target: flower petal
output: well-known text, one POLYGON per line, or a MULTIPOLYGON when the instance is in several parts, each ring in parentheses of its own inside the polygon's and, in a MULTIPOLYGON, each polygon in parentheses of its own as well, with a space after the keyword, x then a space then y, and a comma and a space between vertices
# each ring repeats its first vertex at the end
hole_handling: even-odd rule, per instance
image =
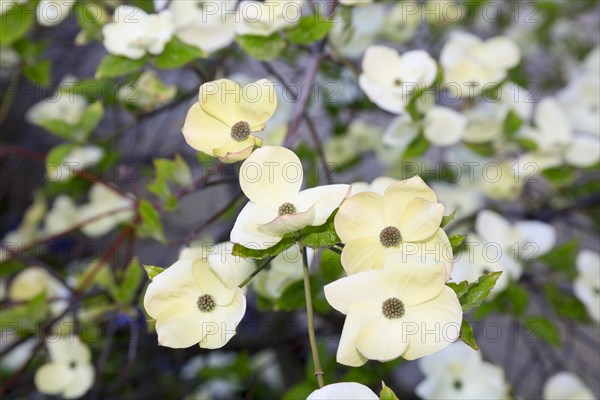
POLYGON ((354 274, 358 272, 365 271, 372 269, 378 269, 382 268, 385 255, 388 251, 381 243, 378 237, 368 237, 366 238, 355 239, 347 243, 342 250, 341 259, 341 263, 348 275, 354 274))
POLYGON ((353 305, 364 302, 369 302, 374 301, 376 302, 385 300, 382 282, 382 270, 370 270, 339 279, 325 286, 324 289, 325 296, 329 304, 335 309, 344 314, 348 314, 353 305))
POLYGON ((144 307, 146 311, 151 317, 156 319, 172 304, 180 302, 188 302, 192 304, 196 304, 198 297, 203 294, 194 280, 194 276, 192 270, 193 260, 180 260, 155 277, 148 286, 144 299, 144 307))
POLYGON ((310 225, 318 226, 323 225, 331 215, 335 209, 337 209, 345 198, 350 194, 350 186, 343 184, 337 184, 335 185, 328 185, 311 188, 300 192, 296 201, 296 205, 300 211, 301 210, 308 209, 314 206, 315 212, 313 223, 310 225))
POLYGON ((277 107, 277 95, 272 82, 266 79, 263 79, 256 82, 245 85, 242 90, 242 95, 240 101, 237 105, 238 109, 237 114, 240 120, 248 122, 253 131, 264 129, 264 124, 272 117, 277 107))
POLYGON ((434 353, 443 349, 455 341, 458 337, 463 316, 462 310, 458 299, 455 293, 451 288, 444 286, 442 291, 435 299, 415 306, 407 307, 403 319, 405 322, 404 333, 408 332, 408 327, 410 324, 412 334, 407 336, 408 342, 408 346, 402 357, 408 360, 413 360, 434 353))
POLYGON ((299 158, 293 151, 279 146, 265 146, 253 152, 242 165, 239 178, 242 190, 247 197, 256 204, 277 210, 284 202, 295 202, 302 184, 303 174, 303 169, 299 158))
POLYGON ((156 319, 156 329, 158 337, 158 342, 160 346, 164 346, 172 348, 186 348, 200 342, 207 333, 207 327, 210 321, 209 313, 206 313, 199 310, 195 302, 180 302, 176 303, 171 303, 156 319))
POLYGON ((365 385, 354 382, 342 382, 327 385, 320 389, 314 391, 308 396, 306 400, 353 400, 351 399, 360 400, 379 400, 379 397, 370 389, 365 385))
POLYGON ((313 206, 305 211, 292 214, 286 214, 278 216, 267 224, 258 225, 258 231, 268 235, 277 236, 282 236, 288 233, 297 231, 309 225, 314 225, 315 215, 315 207, 313 206))
POLYGON ((396 226, 400 231, 402 236, 402 240, 412 242, 424 240, 435 234, 439 228, 444 212, 445 208, 442 203, 436 203, 428 201, 422 198, 414 198, 408 202, 405 208, 396 220, 396 226))
POLYGON ((231 128, 224 124, 218 119, 205 112, 201 107, 199 103, 195 103, 188 112, 182 131, 186 142, 193 148, 210 155, 213 155, 213 149, 222 147, 226 143, 231 140, 231 128))
POLYGON ((377 304, 372 302, 354 304, 349 311, 345 321, 337 351, 336 358, 337 362, 344 365, 356 367, 366 364, 367 358, 358 352, 356 345, 356 341, 362 327, 370 322, 377 317, 377 304))
POLYGON ((539 221, 535 221, 524 221, 516 222, 514 225, 516 229, 520 234, 519 243, 521 247, 521 256, 527 259, 535 259, 551 250, 556 245, 556 230, 552 225, 539 221))
POLYGON ((437 200, 436 196, 432 189, 418 176, 415 176, 407 180, 400 181, 389 186, 385 191, 383 197, 383 207, 385 215, 386 226, 391 225, 396 221, 410 200, 416 197, 420 197, 435 203, 437 200))
POLYGON ((355 195, 343 202, 335 218, 334 223, 336 232, 344 243, 357 239, 370 237, 374 237, 378 238, 382 229, 386 227, 382 211, 383 207, 382 197, 377 194, 369 192, 364 192, 355 195))
POLYGON ((227 286, 232 288, 239 285, 242 281, 254 271, 256 267, 253 261, 236 256, 233 256, 232 251, 233 244, 230 242, 223 242, 216 245, 207 247, 207 258, 209 266, 227 286))
POLYGON ((36 372, 34 379, 35 387, 42 393, 50 395, 56 395, 62 393, 73 379, 73 372, 67 363, 47 363, 39 368, 36 372))
POLYGON ((213 155, 219 158, 220 161, 226 163, 234 163, 245 159, 250 156, 254 148, 262 143, 261 139, 251 135, 245 140, 241 142, 238 142, 234 140, 227 141, 223 146, 213 149, 213 155))
POLYGON ((514 240, 511 224, 499 214, 490 210, 483 210, 478 213, 475 224, 475 231, 481 236, 484 241, 498 244, 503 249, 508 249, 514 240))
POLYGON ((356 345, 357 350, 366 358, 383 362, 389 361, 400 357, 405 350, 407 345, 402 329, 402 323, 401 319, 392 320, 385 317, 382 313, 380 308, 372 310, 380 315, 370 321, 370 322, 363 325, 357 338, 356 345))
POLYGON ((446 266, 447 276, 449 279, 453 265, 453 255, 452 248, 447 235, 443 229, 439 228, 437 232, 432 236, 423 241, 417 242, 409 242, 401 243, 400 246, 399 251, 408 256, 413 256, 418 257, 425 262, 443 263, 446 266))
POLYGON ((246 205, 239 214, 232 229, 230 236, 232 242, 240 244, 248 248, 257 249, 266 249, 275 245, 282 239, 282 236, 266 234, 257 230, 259 226, 268 223, 278 216, 277 211, 266 207, 260 206, 250 201, 246 205))
POLYGON ((78 398, 84 395, 92 386, 94 382, 95 374, 94 367, 90 364, 85 364, 83 365, 79 365, 73 369, 73 378, 71 382, 61 395, 65 398, 78 398))
POLYGON ((383 272, 384 298, 394 297, 398 298, 407 306, 414 306, 428 301, 438 296, 445 286, 446 278, 446 269, 444 264, 421 259, 420 257, 408 256, 398 251, 389 251, 385 258, 383 272))
POLYGON ((241 120, 238 113, 236 104, 240 103, 242 96, 242 90, 239 84, 227 79, 221 79, 213 81, 207 82, 200 86, 199 95, 199 103, 201 108, 207 113, 220 121, 227 126, 230 127, 241 120))
MULTIPOLYGON (((192 267, 192 271, 193 277, 202 295, 203 294, 209 294, 214 300, 217 305, 227 305, 231 303, 238 290, 238 287, 229 288, 210 267, 207 261, 202 259, 194 259, 192 267)), ((196 305, 196 301, 192 304, 196 305)))
POLYGON ((214 349, 223 347, 236 333, 237 326, 245 314, 246 308, 246 297, 238 289, 232 303, 224 307, 218 307, 210 314, 210 321, 206 323, 205 328, 206 334, 199 344, 201 348, 214 349))

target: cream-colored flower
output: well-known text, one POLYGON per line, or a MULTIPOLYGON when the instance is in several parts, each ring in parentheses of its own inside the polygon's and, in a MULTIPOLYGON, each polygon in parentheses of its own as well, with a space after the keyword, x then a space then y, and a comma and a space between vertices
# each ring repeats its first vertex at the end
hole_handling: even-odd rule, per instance
POLYGON ((44 268, 34 266, 25 269, 16 275, 12 281, 9 288, 8 297, 13 301, 28 301, 43 293, 49 299, 63 297, 68 294, 67 289, 53 276, 44 268))
POLYGON ((385 38, 395 43, 400 43, 405 42, 413 38, 422 22, 422 17, 420 6, 418 3, 402 2, 397 2, 392 5, 391 9, 388 10, 382 29, 382 33, 385 38))
POLYGON ((301 10, 304 0, 288 0, 284 1, 278 0, 264 0, 266 1, 245 0, 239 5, 236 20, 237 22, 235 31, 237 35, 245 35, 268 36, 277 31, 295 26, 300 21, 301 15, 301 10))
POLYGON ((190 260, 184 259, 177 262, 155 277, 149 285, 144 298, 144 308, 149 315, 155 319, 159 345, 174 348, 186 348, 198 343, 203 348, 213 349, 223 347, 236 333, 237 326, 245 314, 246 306, 246 299, 239 287, 230 287, 222 281, 205 260, 201 259, 190 260))
POLYGON ((307 226, 319 226, 325 223, 330 216, 346 197, 350 189, 349 185, 329 185, 316 187, 300 191, 303 177, 303 168, 300 160, 294 152, 286 148, 275 146, 266 146, 255 151, 243 164, 240 171, 240 185, 244 193, 250 200, 239 214, 231 233, 231 241, 250 248, 265 249, 274 246, 287 234, 297 231, 307 226))
POLYGON ((336 168, 339 168, 348 165, 359 156, 359 152, 355 145, 354 141, 345 135, 343 136, 335 136, 328 140, 324 145, 324 152, 327 162, 336 168))
POLYGON ((441 51, 440 60, 444 73, 445 86, 459 96, 466 97, 479 93, 484 87, 498 84, 506 78, 507 70, 517 65, 521 59, 520 50, 512 40, 507 37, 499 36, 483 41, 475 35, 463 32, 455 32, 441 51))
POLYGON ((600 254, 590 250, 583 250, 577 255, 576 266, 578 274, 573 283, 574 292, 577 297, 585 306, 590 317, 599 324, 600 322, 600 254))
POLYGON ((308 396, 306 400, 378 400, 379 396, 375 394, 372 390, 365 385, 353 382, 341 382, 324 386, 324 387, 314 391, 308 396))
POLYGON ((370 100, 386 111, 397 114, 403 113, 413 94, 419 90, 428 88, 434 81, 437 73, 437 65, 427 52, 420 50, 413 50, 400 55, 395 49, 383 46, 372 46, 367 49, 362 64, 363 71, 359 78, 359 85, 370 100))
POLYGON ((592 400, 596 399, 594 394, 579 377, 572 373, 568 372, 559 372, 550 377, 545 383, 543 391, 543 400, 592 400))
POLYGON ((54 200, 52 208, 49 210, 44 219, 44 235, 50 235, 57 234, 65 231, 77 225, 79 221, 79 213, 76 205, 70 197, 66 195, 60 195, 54 200))
POLYGON ((439 351, 451 344, 458 336, 462 319, 462 309, 454 291, 445 285, 447 274, 444 264, 407 257, 399 252, 394 252, 387 259, 382 269, 364 271, 338 280, 324 287, 326 299, 333 308, 347 315, 337 353, 337 361, 342 364, 352 366, 361 366, 369 359, 385 362, 401 356, 408 360, 413 360, 439 351))
MULTIPOLYGON (((271 261, 269 269, 261 273, 252 279, 252 284, 255 291, 264 297, 273 300, 279 299, 286 288, 291 284, 303 278, 303 264, 300 249, 298 245, 294 245, 278 255, 271 261)), ((312 249, 306 248, 309 266, 312 264, 314 253, 312 249)))
POLYGON ((450 108, 442 106, 435 106, 426 113, 424 120, 424 135, 429 142, 437 146, 445 147, 453 145, 459 142, 465 133, 467 125, 467 118, 462 114, 450 108))
POLYGON ((372 151, 376 149, 381 142, 383 132, 378 128, 372 124, 361 120, 354 120, 348 127, 348 129, 345 135, 352 141, 357 149, 361 152, 372 151))
POLYGON ((416 176, 410 179, 393 184, 386 189, 383 195, 366 192, 354 195, 343 203, 335 217, 335 230, 345 245, 341 257, 342 264, 347 273, 350 274, 375 268, 383 268, 385 256, 398 251, 407 256, 418 256, 424 259, 433 259, 444 264, 449 275, 452 265, 452 251, 446 233, 439 228, 444 211, 444 206, 438 202, 435 194, 420 177, 416 176))
POLYGON ((388 126, 385 131, 383 138, 383 144, 391 147, 396 150, 397 154, 400 156, 404 153, 411 143, 419 135, 422 123, 419 121, 413 121, 409 114, 401 114, 394 119, 388 126))
POLYGON ((90 145, 74 147, 62 160, 59 164, 47 164, 47 178, 51 181, 66 181, 70 179, 74 176, 76 171, 80 171, 89 168, 96 167, 97 163, 103 159, 105 153, 104 149, 98 146, 90 145))
POLYGON ((277 97, 273 87, 273 83, 264 79, 243 87, 232 81, 224 79, 201 84, 199 95, 199 101, 192 106, 189 111, 182 129, 185 139, 190 146, 204 153, 218 158, 224 162, 231 163, 239 161, 248 157, 254 148, 262 145, 262 140, 251 133, 263 131, 267 122, 275 112, 277 105, 277 97))
POLYGON ((66 91, 57 90, 55 94, 51 97, 43 100, 32 106, 26 113, 26 117, 27 121, 38 126, 40 122, 48 120, 60 120, 70 125, 74 126, 78 124, 88 104, 84 97, 80 95, 66 92, 66 91))
POLYGON ((91 363, 91 353, 88 347, 76 336, 59 336, 47 339, 47 345, 50 356, 50 362, 41 366, 36 372, 34 380, 37 389, 41 392, 48 395, 60 395, 65 398, 77 398, 82 396, 92 387, 94 380, 94 369, 91 363))
POLYGON ((481 178, 478 182, 481 190, 487 197, 498 200, 514 200, 518 198, 521 193, 526 180, 533 176, 533 172, 537 172, 536 164, 529 161, 509 159, 498 162, 489 159, 482 164, 481 173, 481 178), (523 171, 518 171, 521 166, 527 166, 523 171))
POLYGON ((143 57, 147 54, 157 55, 163 52, 165 46, 171 39, 175 30, 175 26, 171 12, 168 9, 157 14, 148 14, 142 10, 134 6, 128 5, 120 5, 115 11, 113 17, 113 22, 105 25, 102 31, 104 38, 104 45, 108 52, 114 55, 123 56, 133 59, 139 59, 143 57))
POLYGON ((447 348, 436 354, 419 359, 419 366, 425 378, 415 389, 420 398, 427 400, 437 399, 442 400, 463 400, 470 399, 475 400, 484 399, 495 400, 508 398, 508 386, 505 380, 503 368, 483 361, 481 353, 460 342, 455 342, 447 348))
MULTIPOLYGON (((126 85, 121 86, 118 92, 119 101, 132 107, 146 111, 150 111, 168 103, 177 95, 177 85, 165 85, 155 71, 145 70, 136 81, 126 85)), ((188 2, 175 2, 171 4, 180 4, 188 2)))
POLYGON ((338 51, 343 56, 354 59, 363 55, 366 49, 374 43, 382 28, 386 14, 385 6, 381 4, 370 4, 364 7, 354 7, 351 11, 351 17, 348 24, 344 23, 335 23, 328 36, 329 41, 334 46, 336 54, 338 51))
POLYGON ((41 233, 39 226, 47 210, 46 202, 42 192, 36 192, 34 195, 34 202, 26 209, 21 223, 18 228, 7 233, 0 244, 0 262, 2 262, 8 257, 11 252, 16 251, 32 243, 39 238, 41 233))
POLYGON ((71 9, 76 2, 75 0, 62 0, 58 1, 52 0, 41 0, 36 9, 36 16, 39 24, 46 27, 58 25, 68 17, 71 9))
POLYGON ((87 236, 94 237, 98 237, 107 233, 121 223, 128 222, 132 220, 135 214, 133 200, 123 196, 108 188, 103 183, 95 183, 91 188, 88 195, 89 202, 79 207, 79 212, 80 222, 91 220, 91 222, 86 222, 81 229, 87 236), (108 214, 105 217, 99 217, 104 214, 108 214), (115 211, 120 209, 122 211, 115 211))
POLYGON ((447 210, 452 211, 456 211, 456 218, 461 219, 469 216, 480 210, 484 206, 485 200, 483 195, 479 189, 474 185, 470 183, 465 178, 464 182, 453 183, 437 182, 431 184, 432 188, 437 195, 440 202, 444 204, 447 210))
POLYGON ((383 196, 388 187, 395 183, 399 182, 399 180, 383 176, 375 179, 369 184, 365 182, 358 182, 352 183, 351 196, 353 196, 359 193, 367 192, 371 192, 376 193, 383 196))
POLYGON ((208 54, 224 48, 230 45, 234 41, 236 24, 234 8, 230 6, 225 2, 216 2, 205 0, 189 0, 187 1, 171 1, 169 7, 172 14, 175 26, 175 35, 184 43, 198 47, 208 54))

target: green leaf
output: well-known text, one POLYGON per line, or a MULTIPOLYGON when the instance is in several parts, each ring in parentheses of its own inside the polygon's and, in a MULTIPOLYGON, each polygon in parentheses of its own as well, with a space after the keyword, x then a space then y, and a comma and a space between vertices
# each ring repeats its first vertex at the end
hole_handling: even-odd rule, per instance
POLYGON ((496 155, 496 150, 494 147, 493 143, 489 142, 483 143, 471 143, 465 142, 465 146, 472 151, 477 154, 484 157, 490 157, 496 155))
POLYGON ((115 56, 109 54, 102 59, 97 69, 95 76, 97 79, 104 78, 113 78, 139 71, 143 67, 146 62, 146 57, 136 60, 121 56, 115 56))
POLYGON ((164 159, 155 159, 154 164, 158 177, 162 178, 167 181, 171 181, 184 186, 191 184, 192 178, 191 170, 186 162, 180 155, 176 155, 174 160, 164 159))
POLYGON ((443 217, 440 226, 440 228, 444 228, 447 225, 454 219, 456 214, 456 210, 449 215, 443 217))
POLYGON ((528 316, 523 319, 524 328, 539 338, 555 346, 559 346, 561 341, 560 333, 557 327, 550 321, 546 318, 542 316, 528 316))
POLYGON ((144 265, 144 268, 145 270, 149 280, 151 280, 156 276, 164 271, 164 268, 159 267, 150 265, 144 265))
POLYGON ((138 233, 142 236, 152 237, 160 241, 164 241, 164 234, 162 224, 159 217, 158 213, 151 203, 146 200, 141 200, 139 206, 139 211, 142 222, 138 227, 138 233))
POLYGON ((104 114, 104 110, 102 102, 98 101, 88 106, 82 115, 78 126, 85 135, 86 138, 98 125, 101 121, 104 114))
POLYGON ((102 28, 107 19, 105 12, 103 7, 90 7, 85 2, 77 2, 75 8, 75 13, 79 26, 84 33, 87 40, 94 40, 102 38, 102 28))
POLYGON ((122 304, 131 304, 135 299, 137 291, 143 279, 143 274, 141 266, 135 257, 129 264, 125 270, 119 284, 115 295, 115 299, 122 304))
POLYGON ((334 219, 337 211, 336 209, 328 219, 325 224, 316 227, 308 226, 302 229, 299 233, 298 238, 298 242, 306 247, 317 248, 321 248, 330 247, 340 242, 341 240, 335 232, 334 219))
POLYGON ((470 284, 466 293, 460 297, 460 300, 463 312, 468 312, 473 308, 477 307, 488 297, 496 282, 502 273, 501 270, 497 272, 491 272, 479 277, 478 281, 470 284))
POLYGON ((463 318, 461 325, 461 327, 459 337, 463 342, 472 348, 476 350, 480 349, 479 348, 475 340, 474 335, 472 328, 467 321, 463 318))
POLYGON ((245 247, 239 244, 234 244, 232 251, 233 256, 238 256, 244 258, 263 259, 263 258, 277 255, 294 245, 296 242, 296 238, 291 234, 287 234, 277 243, 271 247, 262 250, 245 247))
POLYGON ((510 110, 506 117, 504 121, 503 128, 504 134, 508 137, 513 138, 516 133, 521 126, 523 122, 522 120, 514 111, 510 110))
POLYGON ((5 10, 0 17, 0 46, 4 47, 9 46, 16 41, 26 35, 26 34, 32 26, 35 20, 36 11, 35 10, 36 5, 35 2, 29 1, 23 4, 19 4, 13 3, 9 8, 8 4, 3 2, 0 6, 5 10))
POLYGON ((384 384, 383 383, 383 387, 380 393, 380 400, 399 400, 398 398, 395 394, 389 387, 384 384))
POLYGON ((269 36, 245 35, 237 36, 236 41, 246 53, 258 60, 264 61, 268 61, 276 58, 285 47, 285 41, 281 38, 280 34, 276 32, 269 36))
POLYGON ((511 283, 506 289, 503 294, 508 300, 515 315, 522 315, 526 309, 529 303, 529 296, 526 290, 520 286, 515 283, 511 283))
POLYGON ((573 280, 577 274, 575 266, 576 258, 580 244, 579 240, 575 239, 554 248, 544 255, 540 257, 540 261, 546 264, 551 268, 559 273, 569 280, 573 280))
POLYGON ((332 28, 333 26, 332 21, 323 18, 322 14, 314 14, 314 15, 301 18, 298 24, 294 27, 286 31, 287 38, 290 42, 298 44, 309 44, 325 37, 332 28))
POLYGON ((13 48, 19 55, 23 61, 26 65, 30 65, 35 63, 46 48, 49 42, 48 40, 44 40, 34 41, 27 37, 23 37, 13 44, 13 48))
POLYGON ((202 50, 195 46, 189 45, 183 42, 174 36, 166 45, 162 53, 154 59, 155 64, 158 68, 165 69, 169 69, 181 67, 194 60, 200 58, 205 58, 206 54, 202 50))
POLYGON ((520 137, 515 139, 517 140, 516 141, 524 150, 533 151, 537 150, 537 144, 536 142, 532 140, 527 138, 520 137))
POLYGON ((542 175, 555 187, 563 187, 569 185, 574 182, 575 176, 575 168, 570 166, 565 165, 558 167, 546 169, 542 171, 542 175))
POLYGON ((76 146, 72 144, 62 144, 54 147, 47 153, 46 160, 46 169, 48 177, 54 177, 60 167, 59 166, 64 159, 76 146))
POLYGON ((456 254, 456 250, 462 245, 464 241, 467 236, 465 235, 453 235, 448 238, 452 248, 453 254, 456 254))
POLYGON ((467 292, 469 288, 469 284, 468 281, 463 281, 459 283, 451 282, 447 282, 446 285, 452 289, 453 289, 459 299, 467 292))
POLYGON ((563 293, 562 291, 552 284, 546 284, 544 290, 546 297, 558 315, 578 321, 587 322, 589 318, 585 307, 581 301, 574 296, 563 293))
POLYGON ((47 131, 63 139, 68 140, 72 140, 77 134, 77 128, 69 124, 62 120, 58 119, 51 119, 47 120, 38 121, 36 124, 43 128, 47 131))
POLYGON ((405 160, 407 160, 419 157, 423 155, 429 150, 430 144, 424 136, 423 134, 419 134, 408 146, 402 157, 405 160))
POLYGON ((43 60, 24 67, 22 70, 25 77, 30 81, 35 84, 43 86, 48 86, 51 82, 51 67, 52 65, 50 60, 43 60))

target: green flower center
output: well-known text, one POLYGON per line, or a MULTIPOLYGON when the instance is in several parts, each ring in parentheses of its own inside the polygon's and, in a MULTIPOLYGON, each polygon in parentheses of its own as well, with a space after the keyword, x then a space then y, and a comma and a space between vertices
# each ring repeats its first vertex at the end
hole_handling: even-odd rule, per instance
POLYGON ((459 380, 455 380, 453 383, 454 388, 457 390, 461 390, 463 385, 461 381, 459 380))
POLYGON ((203 312, 209 312, 213 311, 216 306, 216 304, 212 296, 208 294, 204 294, 198 298, 197 305, 200 311, 203 312))
POLYGON ((75 369, 77 364, 76 363, 75 361, 71 361, 69 364, 69 366, 71 369, 75 369))
POLYGON ((289 202, 285 202, 279 207, 278 212, 279 215, 291 214, 295 214, 296 212, 296 208, 293 204, 289 202))
POLYGON ((399 229, 393 226, 388 226, 381 231, 380 236, 380 240, 381 244, 385 247, 395 247, 399 245, 402 241, 402 237, 399 229))
POLYGON ((397 298, 393 297, 385 300, 382 305, 382 312, 385 317, 389 319, 396 319, 400 318, 404 315, 405 311, 404 305, 402 301, 397 298))
POLYGON ((251 132, 249 123, 245 121, 239 121, 232 126, 231 131, 231 137, 235 140, 239 142, 246 140, 249 136, 251 132))

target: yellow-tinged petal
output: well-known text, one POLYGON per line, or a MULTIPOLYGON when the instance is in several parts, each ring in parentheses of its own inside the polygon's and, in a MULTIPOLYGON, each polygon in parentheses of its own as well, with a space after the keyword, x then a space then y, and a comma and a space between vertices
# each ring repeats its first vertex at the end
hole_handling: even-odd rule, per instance
POLYGON ((239 214, 232 229, 230 236, 232 242, 240 244, 248 248, 255 249, 266 249, 275 245, 282 239, 282 236, 276 235, 270 235, 259 231, 258 227, 271 221, 278 216, 277 210, 258 205, 250 201, 246 205, 239 214))
POLYGON ((407 335, 408 342, 408 346, 402 357, 408 360, 413 360, 439 351, 445 348, 454 342, 458 337, 463 316, 462 310, 458 299, 455 293, 451 288, 444 286, 442 292, 435 298, 430 301, 415 306, 407 307, 403 319, 410 322, 413 328, 416 328, 415 334, 407 335))
POLYGON ((94 382, 95 372, 94 367, 90 364, 85 364, 83 365, 77 365, 73 370, 73 378, 71 382, 61 395, 65 398, 78 398, 84 395, 92 386, 94 382))
POLYGON ((327 185, 315 187, 300 192, 295 204, 299 211, 310 208, 314 206, 315 212, 314 222, 310 225, 319 226, 324 224, 331 215, 335 209, 337 209, 345 198, 349 196, 350 192, 350 186, 343 184, 337 184, 335 185, 327 185))
POLYGON ((192 271, 193 260, 180 260, 155 277, 150 283, 144 297, 144 307, 146 311, 151 317, 156 319, 172 304, 181 302, 185 302, 195 304, 199 296, 203 294, 195 281, 192 271))
POLYGON ((447 235, 443 229, 438 228, 437 232, 431 237, 423 241, 417 242, 409 242, 401 243, 398 251, 402 252, 404 255, 419 257, 424 262, 429 262, 444 263, 447 273, 447 278, 449 278, 451 273, 454 261, 452 248, 447 235))
MULTIPOLYGON (((225 306, 231 303, 237 292, 237 288, 230 289, 210 267, 207 261, 202 259, 197 259, 193 261, 192 270, 193 278, 201 293, 210 295, 218 306, 225 306)), ((197 305, 194 300, 194 305, 197 305)))
POLYGON ((73 378, 73 373, 68 364, 64 363, 48 363, 39 368, 36 372, 34 379, 35 387, 42 393, 50 395, 56 395, 62 393, 69 385, 73 378))
POLYGON ((383 285, 386 298, 395 297, 401 300, 405 306, 410 306, 420 304, 428 301, 438 296, 445 286, 446 278, 446 270, 444 264, 423 260, 419 257, 415 256, 408 256, 398 251, 393 250, 388 252, 385 258, 383 272, 383 285))
POLYGON ((384 287, 382 283, 382 270, 370 270, 339 279, 325 286, 324 289, 325 296, 329 304, 335 309, 344 314, 348 314, 354 304, 366 302, 382 302, 385 300, 384 287))
POLYGON ((239 84, 227 79, 220 79, 215 81, 207 82, 201 85, 199 92, 199 104, 204 111, 220 121, 227 126, 230 127, 241 120, 238 114, 237 105, 242 100, 242 89, 239 84))
POLYGON ((232 139, 224 143, 224 145, 218 148, 214 148, 212 154, 220 159, 219 160, 225 163, 234 163, 245 159, 249 157, 255 147, 262 145, 262 139, 250 135, 246 140, 239 142, 232 139))
POLYGON ((424 240, 434 235, 439 228, 444 212, 445 206, 441 203, 436 203, 420 198, 414 198, 408 202, 403 212, 397 217, 395 225, 400 231, 402 236, 402 241, 414 242, 424 240))
POLYGON ((237 106, 238 110, 237 113, 239 120, 248 122, 253 132, 264 129, 264 126, 274 113, 277 107, 277 95, 272 82, 266 79, 245 85, 241 91, 241 99, 237 106))
POLYGON ((356 347, 356 341, 361 329, 366 324, 377 318, 377 312, 378 304, 371 302, 363 303, 354 304, 349 311, 345 321, 337 351, 336 358, 337 362, 344 365, 356 367, 360 366, 366 363, 367 359, 364 355, 360 354, 356 347))
POLYGON ((156 328, 159 345, 174 348, 187 348, 200 342, 207 333, 208 326, 210 325, 210 313, 200 311, 195 302, 180 302, 176 303, 171 303, 156 319, 156 328))
POLYGON ((411 177, 412 178, 394 183, 388 186, 384 193, 384 205, 385 219, 388 225, 393 225, 410 200, 416 197, 420 197, 435 203, 437 200, 436 196, 432 189, 418 176, 411 177))
POLYGON ((382 229, 386 227, 383 212, 383 201, 381 196, 377 194, 369 192, 363 192, 355 195, 343 202, 335 218, 334 223, 336 232, 344 243, 348 243, 353 240, 363 238, 371 238, 378 237, 382 229))
POLYGON ((246 306, 246 299, 239 289, 238 289, 232 303, 226 307, 221 307, 217 306, 214 311, 210 313, 210 321, 205 325, 206 334, 199 344, 201 348, 214 349, 223 347, 236 333, 237 326, 245 314, 246 306))
POLYGON ((297 155, 292 151, 283 147, 275 146, 265 146, 253 152, 242 165, 240 172, 240 185, 245 195, 256 204, 277 210, 283 203, 288 202, 294 204, 302 185, 303 173, 302 165, 297 155))
POLYGON ((203 110, 199 103, 195 103, 189 110, 182 130, 186 142, 193 148, 213 156, 213 149, 222 147, 226 143, 233 140, 231 137, 231 128, 226 125, 218 119, 210 115, 203 110))
POLYGON ((369 359, 377 360, 383 362, 389 361, 399 357, 405 350, 407 346, 407 341, 403 333, 403 323, 402 318, 398 319, 389 319, 385 317, 381 311, 381 307, 372 309, 374 313, 378 313, 378 316, 368 323, 363 325, 357 338, 356 343, 357 350, 364 356, 369 359))
POLYGON ((363 271, 383 268, 385 254, 390 250, 384 247, 380 242, 379 237, 366 237, 352 240, 344 245, 341 256, 341 262, 348 275, 363 271))

